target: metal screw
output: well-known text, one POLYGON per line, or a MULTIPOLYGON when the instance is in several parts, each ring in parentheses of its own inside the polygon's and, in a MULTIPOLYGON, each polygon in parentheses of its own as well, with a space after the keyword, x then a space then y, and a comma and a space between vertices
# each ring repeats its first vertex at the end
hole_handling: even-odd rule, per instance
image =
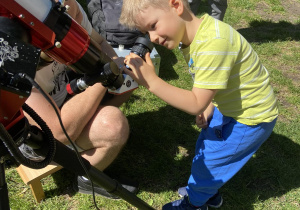
POLYGON ((62 46, 60 42, 57 41, 55 44, 56 47, 59 48, 62 46))
POLYGON ((69 12, 70 7, 71 6, 67 5, 65 7, 67 12, 68 10, 69 12))

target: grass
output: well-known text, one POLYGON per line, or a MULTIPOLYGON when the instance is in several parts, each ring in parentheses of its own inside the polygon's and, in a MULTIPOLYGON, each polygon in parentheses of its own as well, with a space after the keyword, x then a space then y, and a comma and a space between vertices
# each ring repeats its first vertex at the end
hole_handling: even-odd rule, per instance
MULTIPOLYGON (((272 84, 278 98, 280 115, 274 131, 268 140, 238 174, 221 189, 225 201, 222 209, 300 209, 300 132, 299 128, 300 118, 300 82, 299 68, 300 60, 300 37, 299 0, 266 0, 262 1, 254 0, 230 0, 224 20, 240 32, 252 45, 269 71, 272 84)), ((121 108, 128 118, 131 128, 131 134, 128 143, 114 163, 108 168, 108 172, 129 176, 139 181, 140 185, 140 190, 137 196, 147 202, 156 209, 160 209, 164 204, 178 198, 177 188, 186 185, 194 152, 195 142, 199 132, 194 123, 194 117, 175 109, 159 99, 141 86, 134 93, 130 100, 125 104, 121 108)), ((6 168, 6 179, 8 184, 11 209, 94 209, 91 196, 77 193, 72 189, 72 173, 64 169, 42 180, 46 196, 45 200, 39 204, 35 203, 31 194, 30 188, 23 183, 13 166, 6 168)), ((182 56, 178 50, 170 51, 157 46, 157 50, 161 56, 160 77, 173 85, 187 89, 191 89, 192 83, 182 56)), ((124 200, 114 201, 96 197, 97 204, 100 209, 106 210, 117 210, 136 209, 124 200)), ((199 15, 208 8, 206 3, 202 1, 199 15)))

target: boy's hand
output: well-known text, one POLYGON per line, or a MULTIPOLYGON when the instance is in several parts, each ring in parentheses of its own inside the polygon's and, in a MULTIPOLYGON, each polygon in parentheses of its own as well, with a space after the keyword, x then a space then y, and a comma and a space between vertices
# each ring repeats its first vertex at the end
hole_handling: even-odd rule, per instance
POLYGON ((209 123, 207 122, 212 118, 214 111, 214 105, 211 103, 207 108, 202 114, 196 116, 196 125, 200 128, 204 129, 207 128, 209 123))
POLYGON ((116 64, 122 72, 126 69, 124 62, 125 58, 123 57, 118 57, 116 56, 112 58, 113 62, 117 63, 116 64))
POLYGON ((126 65, 128 65, 131 70, 127 69, 123 71, 130 76, 132 78, 139 84, 145 86, 148 90, 150 86, 150 83, 154 81, 157 76, 155 72, 155 68, 150 57, 150 53, 148 52, 145 56, 145 61, 140 57, 134 53, 130 53, 130 54, 126 56, 124 61, 126 65))
POLYGON ((204 116, 204 113, 201 114, 196 116, 196 125, 200 128, 204 129, 208 127, 208 122, 207 124, 208 119, 204 116))

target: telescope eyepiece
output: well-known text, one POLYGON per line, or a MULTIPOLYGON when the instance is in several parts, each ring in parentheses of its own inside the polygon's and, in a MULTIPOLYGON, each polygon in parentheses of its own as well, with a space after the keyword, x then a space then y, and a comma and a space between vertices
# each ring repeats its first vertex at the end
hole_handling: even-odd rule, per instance
POLYGON ((136 54, 145 60, 145 56, 147 52, 151 53, 153 49, 153 45, 151 41, 148 38, 144 37, 138 37, 136 41, 133 47, 132 46, 131 52, 136 54))

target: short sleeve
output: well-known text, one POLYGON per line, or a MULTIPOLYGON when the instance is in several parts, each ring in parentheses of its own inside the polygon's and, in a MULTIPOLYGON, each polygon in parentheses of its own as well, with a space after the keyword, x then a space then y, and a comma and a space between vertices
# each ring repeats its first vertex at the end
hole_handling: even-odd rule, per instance
POLYGON ((234 47, 226 39, 218 38, 208 40, 195 45, 193 47, 190 51, 190 71, 194 76, 194 87, 200 88, 211 89, 225 89, 232 69, 237 59, 238 54, 238 50, 234 47))

